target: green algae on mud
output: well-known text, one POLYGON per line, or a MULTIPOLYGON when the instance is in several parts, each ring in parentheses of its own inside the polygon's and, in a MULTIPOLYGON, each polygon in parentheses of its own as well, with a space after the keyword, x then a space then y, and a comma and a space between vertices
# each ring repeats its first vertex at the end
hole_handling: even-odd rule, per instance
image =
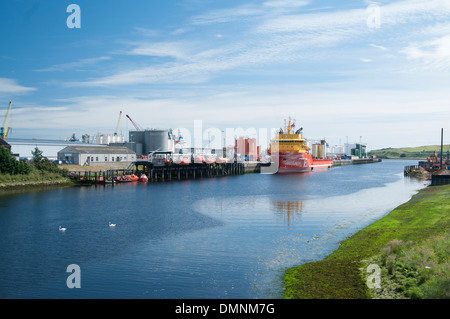
POLYGON ((372 297, 371 292, 367 287, 364 273, 360 270, 367 266, 366 261, 376 255, 392 241, 397 240, 418 243, 435 236, 448 232, 450 224, 450 185, 443 186, 430 186, 421 190, 407 202, 394 209, 391 213, 342 242, 339 248, 324 260, 306 264, 287 270, 284 278, 286 299, 304 299, 308 298, 325 299, 332 298, 363 299, 372 297))

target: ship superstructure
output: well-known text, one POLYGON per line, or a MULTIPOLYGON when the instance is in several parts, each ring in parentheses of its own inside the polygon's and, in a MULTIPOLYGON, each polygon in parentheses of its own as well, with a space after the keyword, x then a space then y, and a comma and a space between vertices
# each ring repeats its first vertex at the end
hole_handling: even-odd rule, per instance
POLYGON ((290 119, 285 122, 285 126, 278 131, 272 140, 267 154, 271 155, 273 162, 278 160, 279 166, 278 173, 295 172, 307 172, 315 169, 330 168, 333 164, 333 160, 324 158, 316 158, 312 156, 306 140, 303 135, 302 128, 295 130, 295 120, 290 119))

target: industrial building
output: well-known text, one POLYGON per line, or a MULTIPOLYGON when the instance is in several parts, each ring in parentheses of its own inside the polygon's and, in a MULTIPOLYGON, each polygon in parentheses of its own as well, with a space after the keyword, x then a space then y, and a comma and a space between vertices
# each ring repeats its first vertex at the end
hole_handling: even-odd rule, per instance
POLYGON ((325 159, 327 156, 326 148, 328 146, 325 140, 321 140, 320 143, 313 143, 312 146, 312 156, 319 159, 325 159))
POLYGON ((366 150, 367 146, 363 144, 359 143, 354 143, 356 144, 346 144, 346 154, 355 156, 359 158, 367 158, 367 154, 366 150))
MULTIPOLYGON (((93 140, 93 144, 108 145, 114 143, 124 143, 125 141, 124 137, 123 135, 109 134, 102 134, 98 133, 98 134, 94 136, 93 140)), ((89 143, 89 142, 90 141, 86 142, 89 143)))
POLYGON ((67 146, 76 146, 93 145, 91 144, 87 144, 79 141, 59 140, 28 139, 8 138, 8 142, 11 147, 11 152, 18 155, 21 159, 32 159, 32 152, 36 147, 43 152, 43 156, 51 160, 57 160, 57 153, 63 148, 67 146))
POLYGON ((80 165, 103 165, 106 163, 110 166, 115 163, 131 162, 136 160, 136 153, 128 148, 127 147, 97 146, 67 146, 58 152, 57 155, 58 161, 64 163, 68 163, 80 165))
POLYGON ((257 146, 257 142, 256 138, 248 138, 240 137, 236 139, 235 140, 235 151, 238 155, 237 156, 242 158, 246 160, 255 161, 259 159, 261 153, 260 146, 257 146))
POLYGON ((164 130, 150 129, 152 130, 147 130, 129 131, 129 141, 121 143, 110 143, 109 146, 118 146, 127 147, 135 152, 137 156, 145 155, 146 156, 152 152, 170 152, 174 153, 175 149, 175 140, 172 131, 168 129, 164 130))
POLYGON ((152 129, 154 130, 134 131, 129 131, 129 143, 136 143, 136 153, 139 155, 146 155, 150 152, 156 151, 163 152, 174 152, 174 138, 171 130, 162 130, 152 129))

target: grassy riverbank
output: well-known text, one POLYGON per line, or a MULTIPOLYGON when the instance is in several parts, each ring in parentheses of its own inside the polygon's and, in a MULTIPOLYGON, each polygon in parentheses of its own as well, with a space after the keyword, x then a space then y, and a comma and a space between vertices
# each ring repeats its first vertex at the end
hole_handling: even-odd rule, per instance
MULTIPOLYGON (((440 153, 440 145, 430 145, 426 146, 413 147, 395 148, 386 148, 378 150, 373 150, 369 152, 369 155, 373 155, 381 158, 396 159, 400 158, 405 159, 425 159, 433 156, 435 152, 440 153)), ((450 153, 450 146, 449 144, 443 146, 443 150, 445 158, 448 151, 450 153)))
POLYGON ((25 175, 20 175, 0 174, 0 192, 5 191, 13 190, 26 189, 38 187, 43 187, 57 185, 73 185, 73 181, 68 178, 63 176, 59 173, 48 172, 38 171, 37 170, 25 175))
POLYGON ((398 207, 388 215, 344 241, 338 249, 323 261, 313 262, 289 269, 285 275, 285 299, 299 299, 312 298, 316 299, 341 298, 359 299, 374 298, 450 298, 450 250, 449 239, 450 217, 450 185, 429 187, 421 190, 406 203, 398 207), (381 269, 381 289, 369 289, 366 283, 368 274, 366 270, 369 264, 377 264, 381 269))

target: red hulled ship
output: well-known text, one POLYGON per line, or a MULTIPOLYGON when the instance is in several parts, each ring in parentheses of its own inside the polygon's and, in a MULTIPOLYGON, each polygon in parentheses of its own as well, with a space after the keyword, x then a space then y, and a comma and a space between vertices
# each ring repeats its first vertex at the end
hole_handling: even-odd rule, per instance
POLYGON ((316 145, 317 149, 316 156, 313 157, 302 133, 302 127, 294 132, 295 124, 295 120, 293 121, 289 118, 288 124, 287 122, 284 128, 280 129, 277 133, 274 139, 272 139, 268 152, 274 162, 278 161, 279 165, 278 173, 301 172, 306 172, 318 169, 329 169, 333 164, 333 160, 325 158, 325 143, 316 145))

